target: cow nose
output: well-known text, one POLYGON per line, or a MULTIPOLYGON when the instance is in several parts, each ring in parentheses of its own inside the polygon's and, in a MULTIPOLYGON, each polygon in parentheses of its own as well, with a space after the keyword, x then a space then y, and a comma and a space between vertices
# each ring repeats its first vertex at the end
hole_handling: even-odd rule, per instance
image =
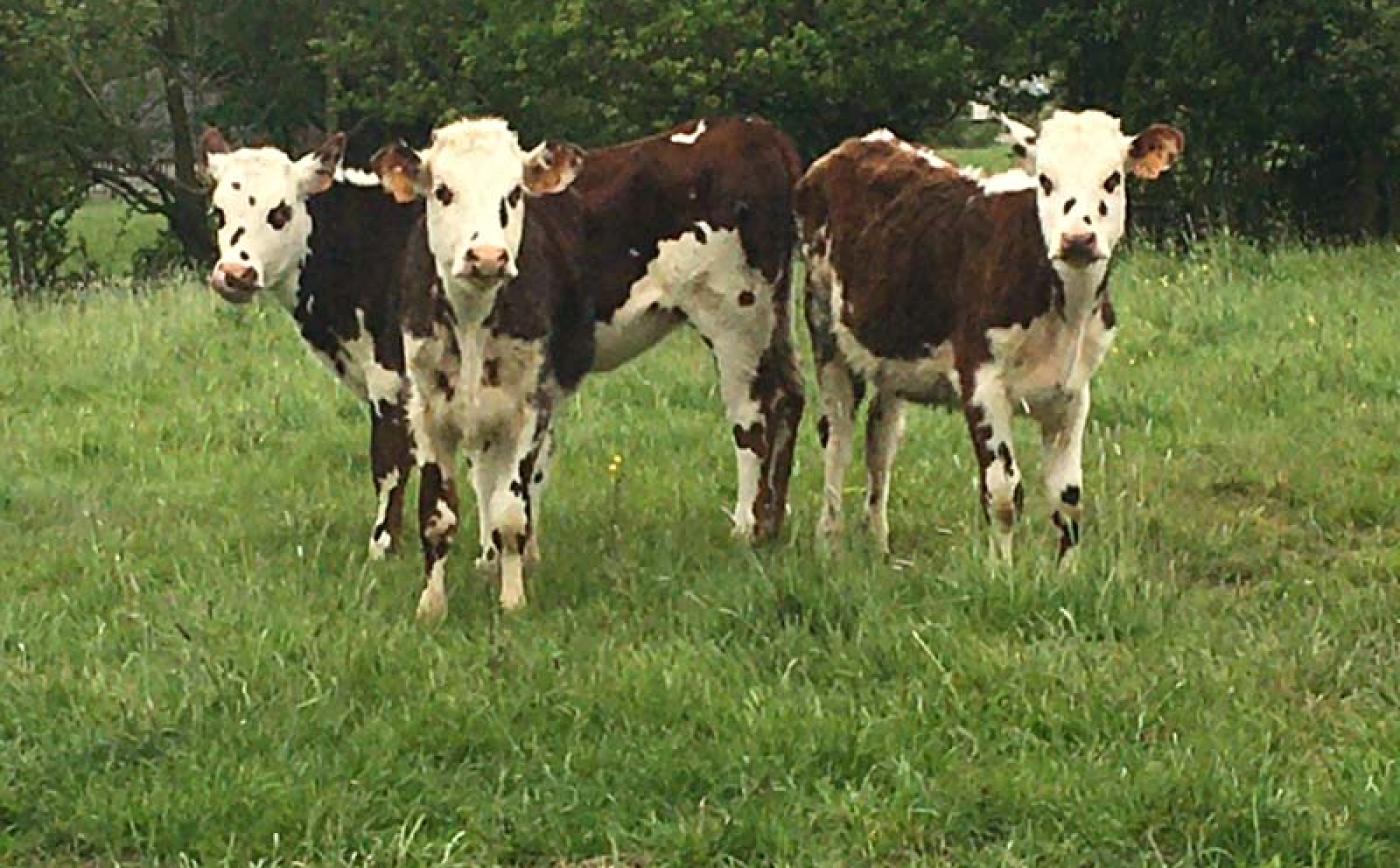
POLYGON ((258 271, 247 264, 219 262, 211 275, 211 283, 214 289, 227 299, 238 302, 247 301, 258 288, 258 271))
POLYGON ((496 277, 506 273, 510 258, 507 249, 500 247, 482 245, 469 248, 466 253, 466 268, 469 276, 480 277, 496 277))
POLYGON ((1100 258, 1098 253, 1096 235, 1092 232, 1081 232, 1079 233, 1068 233, 1063 236, 1061 247, 1061 258, 1073 263, 1084 264, 1100 258))

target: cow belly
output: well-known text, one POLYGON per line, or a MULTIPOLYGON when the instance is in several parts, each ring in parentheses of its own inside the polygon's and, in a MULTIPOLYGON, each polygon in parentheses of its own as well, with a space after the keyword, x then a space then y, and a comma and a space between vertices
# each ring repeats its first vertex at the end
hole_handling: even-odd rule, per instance
POLYGON ((609 371, 615 369, 656 344, 670 333, 682 320, 681 315, 669 306, 670 301, 660 287, 644 279, 635 284, 625 304, 615 311, 609 321, 596 323, 595 332, 595 358, 593 371, 609 371))

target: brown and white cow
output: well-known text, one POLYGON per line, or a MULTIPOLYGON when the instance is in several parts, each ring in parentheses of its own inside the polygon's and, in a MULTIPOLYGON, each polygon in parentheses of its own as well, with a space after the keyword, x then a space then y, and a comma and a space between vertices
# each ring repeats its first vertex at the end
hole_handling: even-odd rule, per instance
POLYGON ((983 508, 993 525, 996 554, 1010 559, 1012 531, 1023 501, 1021 474, 1012 444, 1012 413, 1024 409, 1039 423, 1045 448, 1044 480, 1051 498, 1061 557, 1077 545, 1083 504, 1081 453, 1092 379, 1115 334, 1116 321, 1108 290, 1109 260, 1125 229, 1127 173, 1152 179, 1173 164, 1185 145, 1180 131, 1156 124, 1137 136, 1123 135, 1119 120, 1099 111, 1057 112, 1034 132, 1024 126, 1007 124, 1032 167, 988 177, 956 166, 883 130, 844 143, 814 163, 797 187, 797 211, 808 275, 806 310, 823 402, 819 433, 825 452, 824 506, 818 534, 827 540, 840 530, 842 481, 851 453, 856 410, 867 383, 874 393, 867 420, 867 521, 878 545, 887 552, 889 475, 903 428, 903 403, 952 403, 962 406, 979 466, 983 508))
POLYGON ((407 415, 409 385, 403 359, 397 284, 409 232, 422 215, 422 206, 398 204, 383 194, 377 176, 340 168, 345 135, 332 135, 314 152, 296 160, 274 147, 232 149, 220 131, 210 128, 203 137, 201 151, 206 174, 212 183, 212 208, 218 224, 219 259, 210 276, 211 286, 227 301, 243 304, 262 294, 272 295, 291 314, 308 346, 368 408, 371 426, 369 459, 379 502, 368 545, 371 558, 380 558, 397 546, 401 533, 404 492, 413 466, 407 415))
MULTIPOLYGON (((763 120, 750 118, 692 121, 663 134, 589 153, 567 196, 581 209, 583 235, 566 250, 587 285, 578 292, 589 304, 580 321, 590 333, 591 370, 607 371, 638 355, 684 323, 692 325, 712 349, 719 369, 720 389, 735 437, 739 482, 733 521, 736 535, 761 539, 776 536, 784 518, 793 447, 803 399, 790 337, 790 265, 795 236, 791 215, 791 189, 800 171, 799 157, 787 137, 763 120)), ((486 313, 465 289, 475 268, 499 269, 506 276, 527 264, 515 254, 524 214, 512 157, 460 156, 450 144, 461 130, 441 129, 421 159, 402 147, 388 151, 375 163, 388 188, 399 196, 426 195, 429 240, 440 285, 462 294, 456 306, 486 313)), ((506 379, 514 353, 498 352, 479 359, 450 351, 448 319, 454 306, 437 300, 438 312, 418 318, 408 344, 435 334, 420 357, 410 348, 410 365, 429 411, 423 426, 433 428, 434 401, 454 402, 464 419, 479 412, 484 398, 470 392, 506 379)), ((546 426, 513 482, 532 517, 524 544, 537 545, 538 486, 543 482, 549 447, 546 426)), ((473 470, 481 516, 482 564, 509 555, 510 538, 492 539, 497 484, 482 476, 505 470, 473 470)), ((456 509, 448 465, 437 454, 422 466, 425 482, 445 473, 442 505, 422 504, 422 520, 437 528, 455 528, 456 509)), ((452 536, 449 529, 428 547, 428 584, 419 609, 421 617, 436 618, 445 610, 439 565, 452 536)), ((577 151, 559 147, 525 159, 524 182, 576 170, 577 151)), ((513 606, 521 601, 514 561, 502 564, 502 603, 513 606)), ((534 201, 530 216, 561 208, 552 196, 534 201)), ((570 330, 568 341, 581 352, 582 340, 570 330)), ((467 125, 504 125, 502 121, 476 120, 467 125)), ((499 290, 502 301, 511 297, 513 284, 499 290)), ((577 323, 555 321, 558 332, 577 323)), ((470 320, 458 311, 455 328, 470 320)))

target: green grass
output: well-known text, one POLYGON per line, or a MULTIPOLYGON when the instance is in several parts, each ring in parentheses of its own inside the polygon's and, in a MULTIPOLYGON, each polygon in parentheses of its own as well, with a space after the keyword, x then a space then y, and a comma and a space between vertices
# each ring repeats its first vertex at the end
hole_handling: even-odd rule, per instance
MULTIPOLYGON (((733 495, 730 445, 704 348, 686 335, 620 372, 590 380, 561 424, 560 465, 543 512, 545 557, 525 613, 499 616, 463 545, 451 566, 452 615, 432 632, 412 622, 420 581, 417 553, 369 566, 363 555, 372 505, 362 410, 307 355, 280 310, 226 308, 191 280, 143 295, 115 291, 47 305, 0 304, 0 771, 0 863, 413 864, 700 864, 867 865, 1400 865, 1400 450, 1400 252, 1392 246, 1266 254, 1224 241, 1186 259, 1140 251, 1123 259, 1114 277, 1123 335, 1099 379, 1085 456, 1090 516, 1079 571, 1057 574, 1044 499, 1032 495, 1014 570, 989 571, 962 421, 946 413, 913 411, 891 501, 894 566, 874 556, 857 531, 830 563, 811 544, 821 479, 811 415, 802 433, 788 542, 754 553, 729 541, 723 513, 733 495)), ((1019 437, 1034 472, 1032 430, 1019 437)))
POLYGON ((70 239, 78 250, 87 252, 86 261, 80 256, 75 257, 72 264, 75 268, 90 264, 108 276, 129 276, 132 270, 133 258, 138 251, 156 241, 166 224, 162 217, 133 212, 124 202, 104 196, 94 196, 77 211, 69 225, 70 239))

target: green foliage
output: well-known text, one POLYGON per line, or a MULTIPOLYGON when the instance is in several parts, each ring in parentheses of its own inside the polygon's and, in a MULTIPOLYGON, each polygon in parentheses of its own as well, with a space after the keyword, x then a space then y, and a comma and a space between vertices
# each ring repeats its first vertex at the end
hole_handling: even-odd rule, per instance
POLYGON ((1400 14, 1400 6, 1366 0, 1291 0, 1285 3, 1221 2, 1208 4, 1080 1, 1049 5, 1025 4, 1025 14, 1044 9, 1039 25, 1027 31, 1038 63, 1063 75, 1063 100, 1072 105, 1108 105, 1137 127, 1160 120, 1180 123, 1188 137, 1188 154, 1177 183, 1153 194, 1160 202, 1174 192, 1174 203, 1157 222, 1180 223, 1183 210, 1201 230, 1218 223, 1251 233, 1272 233, 1281 228, 1326 237, 1400 231, 1400 14))
MULTIPOLYGON (((525 613, 503 618, 473 571, 470 518, 448 572, 454 614, 434 632, 412 623, 422 563, 411 548, 392 563, 363 562, 372 502, 364 409, 332 382, 273 303, 233 309, 189 281, 138 294, 115 290, 57 303, 0 304, 0 443, 0 819, 0 864, 307 864, 644 865, 1394 865, 1400 862, 1400 673, 1400 501, 1395 496, 1400 370, 1394 245, 1266 252, 1223 238, 1180 258, 1136 249, 1114 269, 1122 336, 1098 380, 1086 447, 1087 534, 1078 573, 1055 572, 1046 504, 1032 485, 1015 568, 989 571, 964 422, 954 415, 912 408, 892 496, 893 564, 872 553, 856 528, 830 561, 812 551, 822 463, 810 416, 799 441, 790 541, 755 553, 729 539, 723 510, 733 499, 733 454, 705 348, 687 334, 621 370, 589 380, 561 419, 558 470, 545 499, 543 561, 525 613)), ((1028 470, 1039 470, 1030 426, 1018 430, 1028 470)))

